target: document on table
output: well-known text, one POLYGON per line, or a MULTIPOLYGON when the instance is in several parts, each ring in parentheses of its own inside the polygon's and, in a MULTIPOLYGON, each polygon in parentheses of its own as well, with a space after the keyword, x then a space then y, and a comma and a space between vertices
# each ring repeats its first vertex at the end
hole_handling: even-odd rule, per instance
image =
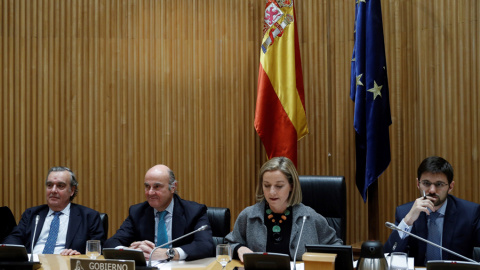
MULTIPOLYGON (((38 254, 33 254, 33 260, 35 262, 39 262, 39 259, 38 254)), ((32 255, 32 254, 28 254, 28 255, 29 261, 30 259, 32 255)))

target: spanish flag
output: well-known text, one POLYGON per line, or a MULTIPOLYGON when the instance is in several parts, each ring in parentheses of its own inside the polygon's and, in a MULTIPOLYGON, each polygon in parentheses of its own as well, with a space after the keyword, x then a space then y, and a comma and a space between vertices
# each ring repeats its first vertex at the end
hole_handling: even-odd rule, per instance
POLYGON ((308 132, 305 105, 304 89, 295 12, 293 0, 267 0, 264 16, 264 35, 261 46, 256 109, 255 116, 255 128, 262 141, 269 159, 278 156, 283 156, 287 157, 297 164, 297 141, 304 137, 308 132))

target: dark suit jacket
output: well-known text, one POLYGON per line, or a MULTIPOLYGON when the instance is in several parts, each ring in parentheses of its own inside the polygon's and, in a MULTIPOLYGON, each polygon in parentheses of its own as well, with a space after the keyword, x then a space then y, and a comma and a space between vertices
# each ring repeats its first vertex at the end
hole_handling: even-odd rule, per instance
MULTIPOLYGON (((107 248, 114 248, 118 246, 130 246, 131 242, 147 240, 154 242, 155 232, 155 225, 154 210, 146 200, 145 202, 131 206, 129 210, 129 215, 115 235, 106 241, 104 247, 107 248)), ((207 207, 198 203, 181 199, 178 195, 174 194, 174 205, 172 221, 172 239, 177 238, 187 233, 194 231, 204 225, 209 225, 208 217, 206 213, 207 207)), ((215 256, 215 247, 213 243, 212 233, 210 227, 208 229, 194 234, 173 243, 172 246, 182 248, 188 255, 187 260, 194 260, 202 258, 215 256)))
MULTIPOLYGON (((102 245, 106 238, 99 213, 94 210, 81 205, 71 203, 70 210, 69 222, 67 231, 65 248, 76 250, 85 255, 86 250, 86 240, 101 240, 102 245)), ((24 245, 29 253, 31 252, 31 240, 35 227, 35 216, 39 215, 40 217, 35 237, 35 243, 36 243, 43 227, 44 222, 49 210, 49 208, 47 204, 27 209, 22 215, 22 217, 19 223, 13 230, 9 236, 5 239, 4 244, 13 244, 24 245)))
MULTIPOLYGON (((442 240, 442 246, 466 257, 472 258, 474 246, 480 246, 480 226, 479 222, 480 214, 480 205, 475 203, 463 200, 448 194, 448 201, 445 213, 442 240)), ((393 231, 384 246, 384 251, 388 253, 393 251, 393 247, 396 245, 395 251, 399 251, 408 252, 410 256, 415 258, 415 265, 424 265, 425 261, 426 243, 413 237, 409 236, 401 240, 397 231, 393 231)), ((414 222, 411 233, 426 239, 428 236, 427 221, 427 217, 425 213, 421 213, 418 219, 414 222)), ((410 210, 414 202, 411 202, 397 207, 395 217, 397 226, 410 210)), ((442 251, 442 260, 462 260, 462 259, 444 251, 442 251)))
POLYGON ((6 206, 2 206, 1 208, 0 206, 0 221, 1 219, 0 226, 0 243, 2 243, 4 239, 8 236, 16 225, 16 221, 14 216, 10 209, 6 206))

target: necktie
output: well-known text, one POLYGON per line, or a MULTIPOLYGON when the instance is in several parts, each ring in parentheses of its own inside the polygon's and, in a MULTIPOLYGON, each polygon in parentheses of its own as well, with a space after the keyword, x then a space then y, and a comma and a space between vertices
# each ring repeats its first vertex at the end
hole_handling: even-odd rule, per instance
MULTIPOLYGON (((428 226, 428 240, 439 245, 441 245, 441 229, 436 223, 437 218, 439 217, 439 213, 437 212, 431 212, 429 218, 430 220, 428 226)), ((426 261, 435 260, 441 260, 441 251, 439 248, 429 244, 427 244, 426 259, 426 261)))
POLYGON ((54 212, 54 216, 50 226, 50 230, 48 236, 43 252, 43 254, 53 254, 55 248, 58 235, 59 227, 60 224, 59 215, 63 213, 60 212, 54 212))
POLYGON ((164 218, 167 213, 167 211, 163 211, 161 212, 157 212, 158 217, 159 217, 158 221, 157 234, 157 241, 156 246, 159 246, 168 242, 168 237, 165 222, 164 218))

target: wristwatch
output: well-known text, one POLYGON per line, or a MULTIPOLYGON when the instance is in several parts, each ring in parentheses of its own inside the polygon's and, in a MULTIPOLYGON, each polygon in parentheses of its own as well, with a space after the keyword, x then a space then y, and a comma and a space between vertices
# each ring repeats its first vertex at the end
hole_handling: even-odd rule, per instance
POLYGON ((175 256, 175 250, 172 248, 168 249, 167 248, 166 254, 167 258, 167 262, 168 261, 172 260, 175 256))

